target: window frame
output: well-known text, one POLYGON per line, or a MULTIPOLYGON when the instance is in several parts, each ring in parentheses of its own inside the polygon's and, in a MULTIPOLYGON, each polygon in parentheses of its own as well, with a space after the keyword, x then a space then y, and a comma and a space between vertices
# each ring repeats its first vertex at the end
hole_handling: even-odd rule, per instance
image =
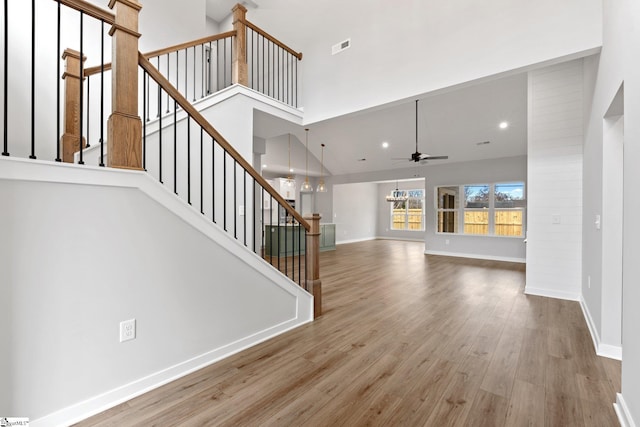
POLYGON ((526 235, 526 211, 527 207, 526 188, 526 183, 522 181, 513 180, 515 181, 504 181, 489 183, 478 183, 454 185, 440 185, 434 186, 434 208, 436 213, 434 226, 435 234, 440 235, 458 235, 482 237, 515 238, 524 238, 526 235), (496 187, 509 184, 521 184, 523 196, 522 201, 523 206, 508 208, 495 208, 495 195, 496 187), (514 235, 496 234, 496 213, 503 211, 517 211, 521 212, 521 235, 514 235), (489 194, 488 207, 474 208, 466 208, 466 201, 465 188, 471 186, 488 186, 489 190, 489 194), (487 234, 471 233, 465 232, 465 212, 486 212, 488 216, 487 234), (439 188, 458 188, 458 200, 454 208, 440 208, 439 203, 439 188), (438 220, 442 212, 455 212, 457 220, 456 232, 439 231, 439 225, 438 220))
POLYGON ((400 214, 394 213, 395 202, 390 203, 390 208, 389 231, 426 232, 426 194, 425 189, 419 188, 417 189, 412 189, 394 190, 393 193, 407 194, 408 198, 403 202, 405 203, 404 210, 404 214, 400 214), (420 225, 420 229, 413 229, 409 228, 409 216, 414 214, 409 213, 410 200, 419 200, 421 204, 420 225), (404 228, 399 229, 394 227, 394 215, 404 215, 404 228), (411 192, 420 192, 421 197, 411 197, 411 192))

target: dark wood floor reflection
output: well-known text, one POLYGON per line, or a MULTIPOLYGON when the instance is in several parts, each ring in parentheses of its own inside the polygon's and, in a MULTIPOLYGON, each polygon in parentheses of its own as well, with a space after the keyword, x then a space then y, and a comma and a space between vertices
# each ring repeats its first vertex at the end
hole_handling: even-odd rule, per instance
POLYGON ((495 426, 618 426, 612 404, 620 387, 620 363, 596 356, 579 303, 524 295, 525 265, 424 255, 424 243, 380 240, 338 246, 337 251, 321 253, 324 313, 320 319, 155 390, 87 420, 80 426, 164 426, 241 425, 298 426, 376 425, 413 426, 478 425, 495 426))

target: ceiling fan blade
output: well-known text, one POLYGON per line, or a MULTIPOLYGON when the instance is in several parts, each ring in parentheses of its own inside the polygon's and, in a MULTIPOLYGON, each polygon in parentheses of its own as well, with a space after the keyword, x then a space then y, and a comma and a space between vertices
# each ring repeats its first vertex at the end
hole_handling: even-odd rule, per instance
POLYGON ((448 156, 437 156, 423 155, 421 158, 421 160, 442 160, 447 159, 450 157, 448 156))

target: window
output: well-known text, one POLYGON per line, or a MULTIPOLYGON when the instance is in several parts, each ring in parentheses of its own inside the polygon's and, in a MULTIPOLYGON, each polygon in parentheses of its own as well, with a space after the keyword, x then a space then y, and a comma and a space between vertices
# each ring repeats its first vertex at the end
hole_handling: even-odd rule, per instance
POLYGON ((459 233, 473 235, 524 236, 524 217, 526 205, 523 182, 512 182, 510 183, 480 184, 436 187, 436 206, 438 214, 437 233, 459 233), (459 194, 464 194, 462 205, 460 207, 459 194), (460 232, 458 226, 459 222, 463 223, 460 232))
POLYGON ((526 202, 524 196, 524 183, 505 183, 503 184, 495 184, 494 189, 494 204, 495 208, 494 213, 495 217, 494 221, 495 225, 495 229, 494 234, 501 236, 523 236, 523 215, 526 202))
POLYGON ((489 234, 489 196, 490 194, 489 185, 466 185, 464 188, 465 199, 464 212, 464 234, 477 234, 484 235, 489 234))
POLYGON ((401 200, 392 202, 391 207, 391 230, 398 230, 424 231, 424 190, 420 189, 414 190, 404 190, 394 191, 395 195, 407 196, 407 200, 401 200))
POLYGON ((458 233, 458 197, 459 189, 456 185, 455 187, 437 187, 438 220, 437 231, 445 233, 458 233))

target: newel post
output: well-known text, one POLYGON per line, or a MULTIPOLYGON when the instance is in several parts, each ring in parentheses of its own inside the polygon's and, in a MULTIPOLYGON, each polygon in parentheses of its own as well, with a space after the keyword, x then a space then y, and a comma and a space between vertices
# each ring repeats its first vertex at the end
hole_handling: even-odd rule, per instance
POLYGON ((247 9, 242 5, 238 3, 233 8, 233 25, 236 35, 233 40, 232 75, 232 83, 248 86, 248 68, 246 54, 246 27, 244 23, 245 22, 247 9))
POLYGON ((135 0, 110 0, 109 7, 115 11, 115 23, 109 32, 112 37, 112 113, 108 121, 108 142, 107 165, 111 167, 131 169, 142 169, 142 124, 138 112, 138 40, 140 36, 138 32, 138 16, 142 6, 135 0))
POLYGON ((322 313, 322 298, 320 274, 319 269, 320 221, 321 217, 317 212, 311 215, 303 218, 310 223, 310 229, 306 235, 306 290, 314 296, 314 318, 319 317, 322 313))
MULTIPOLYGON (((64 133, 60 140, 63 162, 74 163, 74 153, 80 150, 80 93, 84 78, 82 74, 86 57, 80 57, 80 52, 70 49, 66 49, 61 57, 65 62, 65 71, 62 77, 65 81, 64 120, 64 133)), ((86 148, 86 141, 82 136, 82 148, 86 148)))

